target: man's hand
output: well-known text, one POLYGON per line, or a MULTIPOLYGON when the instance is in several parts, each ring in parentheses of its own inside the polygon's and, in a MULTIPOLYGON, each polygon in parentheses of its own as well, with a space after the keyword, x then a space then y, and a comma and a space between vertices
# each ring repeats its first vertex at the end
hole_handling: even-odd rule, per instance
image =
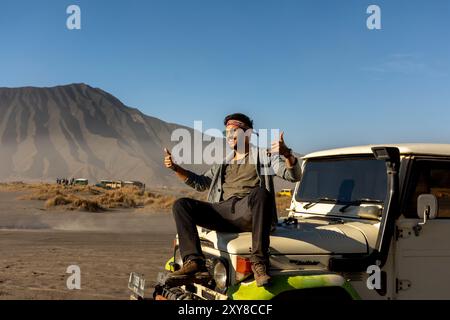
POLYGON ((286 165, 288 168, 292 168, 295 164, 297 160, 295 156, 293 154, 291 149, 287 147, 284 141, 284 132, 281 132, 279 140, 272 143, 271 153, 279 154, 285 157, 286 159, 286 165))
POLYGON ((184 181, 188 178, 189 172, 184 169, 180 166, 174 163, 171 154, 167 148, 164 148, 165 158, 164 156, 164 161, 165 167, 175 171, 176 175, 183 181, 184 181))
POLYGON ((165 167, 171 169, 176 172, 177 170, 177 166, 173 161, 172 156, 168 149, 166 148, 164 148, 165 156, 164 161, 165 167))
POLYGON ((284 132, 281 132, 280 136, 278 141, 274 141, 272 144, 271 152, 273 153, 277 153, 287 158, 291 156, 292 156, 292 150, 287 147, 284 141, 284 132))

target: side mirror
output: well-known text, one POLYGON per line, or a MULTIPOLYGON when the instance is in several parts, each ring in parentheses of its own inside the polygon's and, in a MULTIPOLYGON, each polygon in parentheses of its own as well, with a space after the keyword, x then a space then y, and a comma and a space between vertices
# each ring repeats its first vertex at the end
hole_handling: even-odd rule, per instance
POLYGON ((438 201, 435 195, 431 194, 423 194, 418 197, 417 204, 417 213, 419 218, 423 219, 423 222, 418 224, 422 225, 425 224, 428 219, 434 219, 437 217, 438 209, 438 201))

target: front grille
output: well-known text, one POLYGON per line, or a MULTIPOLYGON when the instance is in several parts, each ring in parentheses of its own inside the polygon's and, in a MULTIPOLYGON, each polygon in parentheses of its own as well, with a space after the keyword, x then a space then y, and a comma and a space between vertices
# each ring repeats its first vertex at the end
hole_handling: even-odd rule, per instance
POLYGON ((190 292, 184 290, 179 287, 174 287, 170 288, 163 286, 165 287, 155 288, 154 299, 158 295, 159 295, 168 300, 202 300, 194 294, 190 292))
POLYGON ((364 273, 350 272, 346 273, 342 273, 342 275, 346 280, 355 281, 362 281, 364 276, 364 273))

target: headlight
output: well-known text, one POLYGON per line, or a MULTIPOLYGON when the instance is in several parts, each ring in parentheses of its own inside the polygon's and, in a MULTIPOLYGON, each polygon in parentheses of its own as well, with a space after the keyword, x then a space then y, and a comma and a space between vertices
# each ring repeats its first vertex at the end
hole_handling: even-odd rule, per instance
POLYGON ((213 277, 215 281, 216 285, 218 289, 222 290, 226 289, 227 285, 228 276, 227 273, 227 269, 225 265, 222 261, 218 260, 216 260, 214 266, 213 273, 213 277))

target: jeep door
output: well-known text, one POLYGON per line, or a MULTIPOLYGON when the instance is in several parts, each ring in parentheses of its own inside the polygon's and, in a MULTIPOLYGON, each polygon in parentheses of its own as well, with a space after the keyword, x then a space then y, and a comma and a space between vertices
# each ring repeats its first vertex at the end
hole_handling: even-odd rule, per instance
POLYGON ((413 160, 401 207, 401 217, 396 221, 397 231, 395 246, 396 299, 450 299, 450 159, 431 158, 417 158, 413 160), (422 194, 432 194, 437 197, 439 210, 435 219, 429 220, 423 225, 418 224, 423 221, 417 216, 417 197, 422 194))

